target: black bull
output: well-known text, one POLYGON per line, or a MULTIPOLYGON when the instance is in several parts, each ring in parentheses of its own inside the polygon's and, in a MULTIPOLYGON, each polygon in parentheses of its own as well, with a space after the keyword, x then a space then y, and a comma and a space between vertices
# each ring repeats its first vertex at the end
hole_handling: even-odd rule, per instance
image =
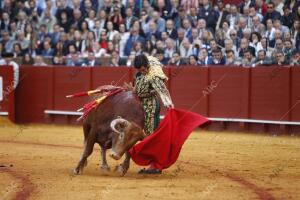
POLYGON ((103 170, 109 171, 110 169, 107 163, 106 156, 106 150, 111 149, 110 156, 118 161, 125 152, 125 160, 118 167, 118 171, 123 175, 125 175, 129 167, 130 161, 130 157, 128 150, 135 144, 146 136, 142 128, 144 127, 144 112, 141 103, 136 94, 132 91, 123 91, 107 98, 103 103, 89 113, 88 117, 83 121, 84 143, 84 150, 79 162, 74 171, 75 174, 80 174, 85 166, 87 165, 87 159, 93 151, 94 144, 98 143, 101 148, 102 163, 101 168, 103 170))

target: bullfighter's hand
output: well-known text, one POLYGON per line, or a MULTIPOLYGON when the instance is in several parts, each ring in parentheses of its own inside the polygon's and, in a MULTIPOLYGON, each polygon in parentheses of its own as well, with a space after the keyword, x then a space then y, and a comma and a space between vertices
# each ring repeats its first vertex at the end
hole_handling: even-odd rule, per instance
POLYGON ((174 108, 174 104, 169 104, 165 106, 169 109, 173 109, 174 108))
POLYGON ((130 91, 135 91, 135 87, 133 86, 131 82, 130 83, 124 82, 123 88, 124 87, 127 91, 132 90, 130 91))

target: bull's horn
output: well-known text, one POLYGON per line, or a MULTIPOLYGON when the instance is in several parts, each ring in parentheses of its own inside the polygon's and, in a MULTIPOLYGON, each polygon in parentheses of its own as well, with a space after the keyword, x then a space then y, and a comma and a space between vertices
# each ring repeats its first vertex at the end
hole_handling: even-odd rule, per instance
POLYGON ((117 133, 122 134, 122 132, 120 132, 120 131, 116 129, 116 125, 120 123, 124 123, 127 127, 130 123, 130 122, 122 118, 116 118, 118 119, 114 119, 111 123, 110 125, 113 131, 117 133))

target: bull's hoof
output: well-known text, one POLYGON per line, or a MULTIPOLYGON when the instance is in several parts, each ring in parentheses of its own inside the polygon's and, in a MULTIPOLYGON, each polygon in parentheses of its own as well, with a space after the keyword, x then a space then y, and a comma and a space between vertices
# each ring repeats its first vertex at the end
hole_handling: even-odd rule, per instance
POLYGON ((118 174, 119 172, 120 176, 124 176, 127 172, 128 170, 129 169, 122 166, 124 165, 121 164, 117 166, 116 165, 115 172, 116 170, 118 174))
POLYGON ((107 165, 103 165, 100 167, 101 171, 106 172, 110 172, 110 167, 107 165))
POLYGON ((82 174, 82 169, 81 169, 77 167, 77 168, 74 169, 73 172, 74 175, 78 175, 82 174))

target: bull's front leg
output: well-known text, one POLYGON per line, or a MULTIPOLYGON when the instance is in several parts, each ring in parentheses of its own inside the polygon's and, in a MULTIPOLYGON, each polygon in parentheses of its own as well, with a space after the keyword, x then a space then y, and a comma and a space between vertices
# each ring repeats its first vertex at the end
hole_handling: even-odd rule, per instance
POLYGON ((106 150, 107 150, 104 146, 100 146, 101 148, 101 161, 102 159, 101 169, 102 171, 109 172, 110 170, 110 168, 107 163, 106 154, 106 150))
POLYGON ((122 164, 121 163, 118 167, 117 165, 117 171, 121 174, 119 175, 124 176, 127 172, 129 168, 130 164, 130 159, 131 157, 128 151, 127 153, 126 151, 125 155, 125 159, 122 164))

